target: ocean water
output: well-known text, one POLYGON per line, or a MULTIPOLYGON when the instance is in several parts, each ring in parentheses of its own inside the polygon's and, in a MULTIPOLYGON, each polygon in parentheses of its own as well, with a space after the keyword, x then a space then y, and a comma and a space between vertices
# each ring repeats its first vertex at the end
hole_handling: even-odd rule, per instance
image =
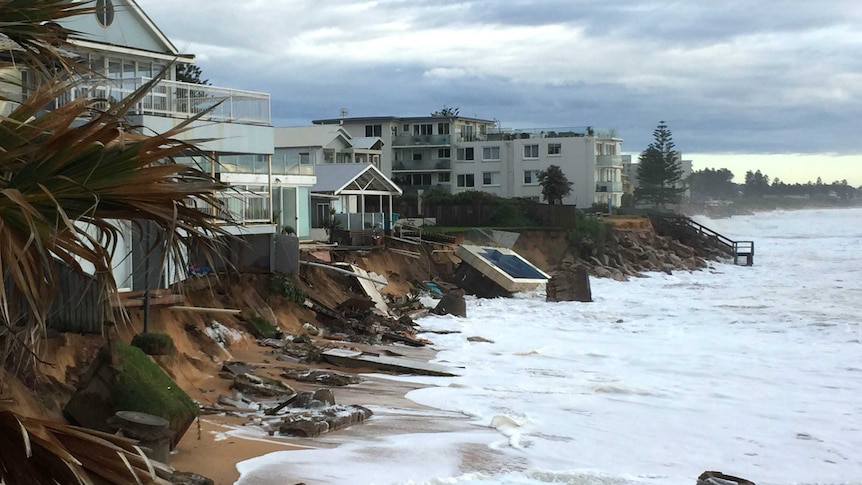
POLYGON ((438 352, 436 362, 461 368, 462 376, 451 378, 403 378, 428 384, 406 396, 412 401, 438 409, 440 415, 425 419, 396 409, 376 409, 371 422, 412 423, 366 439, 338 432, 327 438, 335 448, 275 453, 241 463, 239 485, 305 482, 311 484, 693 484, 703 470, 719 470, 763 484, 862 484, 862 209, 774 212, 700 222, 734 239, 753 239, 756 243, 755 267, 713 263, 710 269, 696 272, 657 273, 627 282, 592 279, 593 303, 546 303, 541 292, 521 294, 512 299, 468 300, 468 318, 430 316, 418 322, 427 330, 460 330, 459 334, 428 334, 438 352), (493 343, 467 341, 469 336, 481 336, 493 343), (449 417, 450 427, 431 425, 449 417))

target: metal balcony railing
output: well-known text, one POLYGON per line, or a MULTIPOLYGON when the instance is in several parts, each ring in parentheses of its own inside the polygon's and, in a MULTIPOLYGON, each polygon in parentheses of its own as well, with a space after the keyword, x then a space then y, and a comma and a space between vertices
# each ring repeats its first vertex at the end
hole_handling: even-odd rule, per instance
MULTIPOLYGON (((155 115, 182 118, 188 118, 209 110, 201 119, 209 121, 248 124, 260 124, 267 125, 271 124, 270 101, 270 94, 173 81, 161 80, 144 97, 129 114, 134 115, 155 115)), ((58 106, 80 97, 94 99, 121 100, 150 80, 149 78, 134 78, 112 79, 96 78, 84 80, 73 88, 69 93, 57 100, 58 106)))
POLYGON ((232 223, 241 225, 250 224, 266 224, 271 222, 269 211, 269 194, 265 192, 256 192, 227 189, 216 194, 216 197, 222 200, 222 206, 217 208, 206 202, 196 199, 186 199, 186 204, 214 217, 218 218, 226 223, 232 223))
POLYGON ((409 172, 422 171, 430 172, 433 171, 447 171, 451 170, 451 159, 433 159, 431 160, 398 160, 393 163, 393 172, 411 171, 409 172))
POLYGON ((392 145, 395 146, 433 146, 437 145, 442 146, 451 145, 451 135, 400 135, 393 138, 392 145))

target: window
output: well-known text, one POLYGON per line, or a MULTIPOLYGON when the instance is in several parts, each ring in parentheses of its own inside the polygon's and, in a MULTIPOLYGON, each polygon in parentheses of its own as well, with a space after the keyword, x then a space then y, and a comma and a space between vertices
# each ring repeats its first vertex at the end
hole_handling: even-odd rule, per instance
POLYGON ((439 174, 438 175, 438 183, 450 183, 451 181, 451 174, 449 173, 441 173, 439 174))
POLYGON ((382 125, 378 124, 373 125, 365 125, 365 137, 382 137, 382 125))
POLYGON ((410 125, 408 124, 403 124, 402 129, 402 131, 405 135, 410 133, 410 125))
POLYGON ((493 147, 483 147, 483 161, 496 160, 500 160, 500 149, 497 145, 493 147))
POLYGON ((433 124, 418 124, 414 126, 414 135, 432 135, 433 124))
POLYGON ((475 136, 474 135, 474 127, 471 125, 460 125, 460 134, 462 141, 474 141, 475 136))
POLYGON ((421 161, 422 159, 422 153, 420 152, 414 152, 412 156, 412 159, 415 161, 421 161))
POLYGON ((450 125, 447 123, 438 123, 437 128, 437 130, 438 134, 442 135, 446 135, 450 134, 450 125))
POLYGON ((107 27, 111 25, 114 19, 114 7, 111 0, 97 0, 95 6, 96 16, 98 21, 102 26, 107 27))
POLYGON ((449 148, 442 148, 438 149, 438 158, 441 159, 450 159, 451 157, 451 149, 449 148))
POLYGON ((500 186, 500 172, 483 172, 483 186, 500 186))
POLYGON ((431 174, 413 174, 408 176, 408 180, 411 181, 409 185, 418 186, 426 186, 431 185, 431 174))
POLYGON ((539 145, 535 144, 530 145, 524 145, 524 159, 534 159, 539 157, 539 145))
POLYGON ((457 159, 461 161, 474 161, 474 147, 468 147, 466 148, 457 148, 457 159))
POLYGON ((457 187, 475 187, 474 180, 474 174, 458 174, 457 177, 457 187))
POLYGON ((561 155, 561 144, 557 143, 552 143, 548 145, 548 152, 547 152, 549 156, 557 156, 561 155))
POLYGON ((524 185, 534 185, 538 184, 538 171, 534 170, 524 171, 524 185))

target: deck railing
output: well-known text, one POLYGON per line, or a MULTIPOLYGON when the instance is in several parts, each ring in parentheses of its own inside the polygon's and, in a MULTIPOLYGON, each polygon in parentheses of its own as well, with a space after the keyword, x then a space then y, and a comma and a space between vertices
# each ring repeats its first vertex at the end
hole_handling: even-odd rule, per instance
MULTIPOLYGON (((131 115, 155 115, 182 118, 187 118, 205 112, 203 120, 222 122, 269 125, 271 121, 270 94, 173 81, 160 80, 131 111, 131 115)), ((117 101, 124 98, 149 81, 149 78, 139 77, 135 78, 112 79, 96 78, 85 80, 78 84, 68 93, 57 101, 59 106, 79 97, 117 101)))

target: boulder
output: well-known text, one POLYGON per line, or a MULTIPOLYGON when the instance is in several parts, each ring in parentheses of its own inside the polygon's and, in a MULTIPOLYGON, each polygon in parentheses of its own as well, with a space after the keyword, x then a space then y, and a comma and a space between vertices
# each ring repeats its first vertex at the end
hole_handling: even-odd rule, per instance
POLYGON ((308 391, 299 393, 295 399, 291 402, 290 406, 294 408, 317 409, 321 409, 326 407, 335 405, 336 403, 333 393, 328 389, 319 389, 315 391, 308 391))

